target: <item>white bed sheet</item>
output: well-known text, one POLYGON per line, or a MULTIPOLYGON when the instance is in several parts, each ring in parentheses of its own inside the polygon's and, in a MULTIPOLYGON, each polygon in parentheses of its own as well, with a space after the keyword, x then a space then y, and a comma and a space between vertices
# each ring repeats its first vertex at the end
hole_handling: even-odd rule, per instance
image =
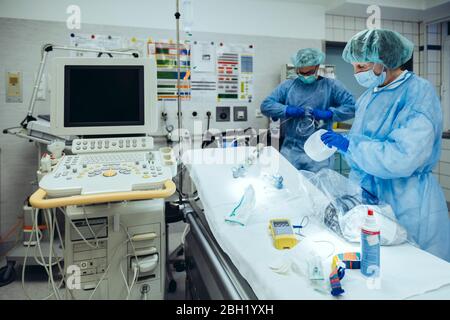
MULTIPOLYGON (((289 218, 293 224, 299 224, 302 217, 310 215, 314 212, 309 197, 322 197, 321 193, 314 188, 293 166, 272 147, 265 148, 260 158, 249 170, 245 177, 233 178, 231 168, 240 163, 255 149, 251 147, 237 147, 239 148, 189 150, 183 155, 183 159, 197 188, 201 200, 204 206, 206 219, 217 242, 252 288, 259 299, 336 299, 328 293, 325 294, 314 289, 305 277, 293 272, 283 275, 273 272, 269 266, 281 259, 289 258, 299 264, 305 263, 304 246, 313 244, 316 252, 324 258, 325 277, 329 275, 332 254, 350 251, 359 251, 359 245, 349 244, 310 218, 310 224, 301 232, 307 237, 291 250, 275 250, 268 232, 268 221, 272 218, 289 218), (255 187, 257 212, 252 216, 245 227, 227 224, 223 219, 234 207, 240 199, 249 183, 255 187), (264 180, 263 175, 280 172, 284 179, 285 189, 277 190, 264 180), (308 186, 308 195, 306 195, 302 186, 308 186), (314 242, 324 240, 329 242, 314 242)), ((378 289, 371 289, 358 270, 347 270, 342 283, 345 293, 339 299, 420 299, 430 297, 434 299, 450 299, 450 264, 409 244, 398 246, 381 248, 381 282, 378 289)))

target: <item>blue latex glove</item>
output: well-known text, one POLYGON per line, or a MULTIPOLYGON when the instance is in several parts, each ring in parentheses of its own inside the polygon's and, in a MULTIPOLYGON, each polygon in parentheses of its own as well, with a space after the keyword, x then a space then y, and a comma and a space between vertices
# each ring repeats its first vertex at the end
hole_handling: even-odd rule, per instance
POLYGON ((348 148, 349 144, 349 140, 340 134, 336 133, 332 131, 328 131, 321 136, 321 140, 329 147, 335 147, 344 152, 346 152, 348 148))
POLYGON ((305 109, 302 107, 298 106, 294 106, 288 105, 285 113, 287 118, 300 118, 305 116, 305 109))
POLYGON ((313 115, 316 120, 330 120, 333 116, 333 112, 329 110, 324 110, 316 108, 312 112, 313 115))

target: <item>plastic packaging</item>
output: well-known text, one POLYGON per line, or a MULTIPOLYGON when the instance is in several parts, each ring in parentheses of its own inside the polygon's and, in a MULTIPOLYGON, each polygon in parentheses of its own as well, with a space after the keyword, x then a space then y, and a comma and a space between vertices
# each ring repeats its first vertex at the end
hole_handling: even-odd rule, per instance
POLYGON ((340 225, 344 238, 348 241, 357 243, 361 241, 360 229, 361 229, 365 221, 366 216, 369 209, 373 210, 374 215, 379 225, 381 233, 380 237, 381 245, 398 245, 407 241, 407 232, 397 221, 390 205, 380 205, 376 206, 372 205, 358 205, 340 217, 340 225))
POLYGON ((326 160, 330 157, 336 152, 337 148, 334 147, 332 148, 329 147, 322 142, 321 137, 328 130, 320 129, 310 136, 306 141, 304 145, 304 149, 307 155, 313 160, 318 162, 326 160))
POLYGON ((361 272, 364 276, 369 277, 379 277, 380 269, 380 229, 375 216, 374 217, 373 210, 369 209, 363 226, 361 229, 361 272))
POLYGON ((381 240, 381 245, 396 245, 405 242, 407 238, 406 230, 399 224, 391 207, 387 204, 380 201, 373 195, 364 190, 356 183, 343 176, 337 172, 329 169, 323 169, 316 173, 301 171, 301 172, 315 188, 304 186, 302 191, 308 193, 311 203, 313 211, 313 217, 328 228, 344 239, 350 242, 360 242, 360 231, 367 213, 367 209, 371 209, 375 211, 380 224, 382 233, 381 240), (317 197, 318 192, 321 196, 317 197))
POLYGON ((249 185, 246 189, 243 196, 238 203, 233 209, 229 215, 225 217, 225 221, 233 224, 237 224, 242 226, 246 225, 249 218, 255 211, 255 205, 256 201, 255 196, 255 191, 252 185, 249 185))

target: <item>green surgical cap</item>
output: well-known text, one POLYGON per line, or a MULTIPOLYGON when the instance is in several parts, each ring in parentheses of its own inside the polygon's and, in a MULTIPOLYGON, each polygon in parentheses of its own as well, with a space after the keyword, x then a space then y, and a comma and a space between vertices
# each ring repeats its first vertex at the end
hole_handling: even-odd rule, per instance
POLYGON ((317 49, 313 48, 306 48, 298 51, 292 58, 292 63, 293 63, 295 67, 300 68, 310 66, 320 65, 325 59, 325 54, 321 51, 317 49))
POLYGON ((371 30, 364 30, 354 35, 347 43, 342 54, 342 58, 349 63, 367 62, 380 63, 387 67, 387 68, 394 69, 399 67, 405 63, 411 58, 414 48, 414 44, 399 33, 393 31, 381 29, 375 29, 371 30))

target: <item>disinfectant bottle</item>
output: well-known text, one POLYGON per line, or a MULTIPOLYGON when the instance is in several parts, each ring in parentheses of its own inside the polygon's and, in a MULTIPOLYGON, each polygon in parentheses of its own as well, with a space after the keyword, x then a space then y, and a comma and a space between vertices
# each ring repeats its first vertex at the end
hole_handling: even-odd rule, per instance
POLYGON ((369 209, 363 226, 361 232, 361 271, 364 276, 369 277, 379 277, 380 271, 380 230, 373 212, 373 210, 369 209))

